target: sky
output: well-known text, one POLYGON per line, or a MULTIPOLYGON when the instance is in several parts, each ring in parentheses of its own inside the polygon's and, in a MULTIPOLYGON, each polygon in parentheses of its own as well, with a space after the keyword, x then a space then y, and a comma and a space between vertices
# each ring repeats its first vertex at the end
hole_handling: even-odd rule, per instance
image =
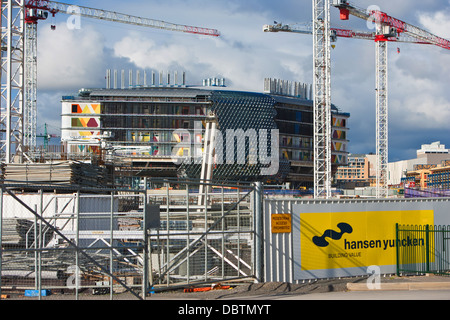
MULTIPOLYGON (((164 1, 146 0, 121 1, 115 0, 61 0, 65 3, 101 9, 180 24, 217 29, 222 35, 218 38, 134 26, 86 18, 75 21, 71 16, 60 14, 38 23, 38 133, 43 132, 44 123, 48 124, 49 133, 60 134, 61 96, 77 94, 81 88, 102 88, 106 86, 105 75, 107 69, 142 71, 186 72, 187 84, 201 84, 203 78, 224 77, 229 89, 244 91, 263 92, 264 77, 309 83, 313 81, 312 36, 288 33, 263 33, 263 25, 278 22, 285 24, 307 23, 312 21, 312 0, 245 0, 168 0, 164 1)), ((399 43, 389 43, 389 161, 413 159, 421 145, 439 141, 450 149, 450 51, 434 46, 399 43)), ((373 41, 340 38, 332 52, 332 103, 342 111, 351 114, 348 124, 349 153, 375 153, 375 45, 373 41)), ((450 40, 450 0, 352 0, 357 7, 365 8, 374 5, 390 15, 450 40)), ((366 22, 352 16, 349 21, 339 21, 339 9, 331 8, 332 26, 370 32, 366 22)))

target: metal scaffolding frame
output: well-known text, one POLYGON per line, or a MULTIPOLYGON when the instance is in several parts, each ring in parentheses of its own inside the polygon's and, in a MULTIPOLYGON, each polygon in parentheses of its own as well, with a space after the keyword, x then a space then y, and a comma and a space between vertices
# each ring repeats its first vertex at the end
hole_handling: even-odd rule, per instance
POLYGON ((331 179, 332 175, 331 166, 331 137, 332 133, 331 126, 331 51, 330 10, 330 0, 313 0, 313 46, 314 72, 313 76, 314 116, 314 198, 331 198, 331 179))
POLYGON ((1 40, 1 85, 0 130, 2 133, 0 151, 0 156, 7 163, 13 162, 15 155, 20 156, 15 159, 17 163, 22 161, 21 156, 24 151, 24 80, 25 73, 24 70, 25 31, 24 8, 24 0, 6 0, 1 2, 1 19, 2 23, 1 40))
POLYGON ((17 185, 2 185, 0 193, 0 291, 35 290, 39 299, 43 299, 42 291, 50 291, 56 294, 61 290, 74 295, 76 300, 86 298, 86 289, 110 294, 110 299, 115 299, 114 293, 128 292, 138 299, 145 299, 150 290, 162 291, 176 287, 184 287, 234 279, 262 279, 262 269, 255 264, 262 261, 262 213, 263 189, 261 183, 217 184, 202 184, 198 182, 164 179, 158 180, 152 179, 149 183, 164 186, 150 189, 114 189, 98 188, 80 189, 75 192, 67 187, 52 185, 28 185, 26 194, 17 190, 17 185), (198 206, 199 186, 204 185, 203 194, 205 202, 198 206), (50 188, 58 192, 44 192, 50 188))
POLYGON ((387 41, 376 41, 375 46, 376 44, 376 151, 377 159, 376 194, 377 198, 386 198, 388 195, 388 61, 388 50, 387 41))

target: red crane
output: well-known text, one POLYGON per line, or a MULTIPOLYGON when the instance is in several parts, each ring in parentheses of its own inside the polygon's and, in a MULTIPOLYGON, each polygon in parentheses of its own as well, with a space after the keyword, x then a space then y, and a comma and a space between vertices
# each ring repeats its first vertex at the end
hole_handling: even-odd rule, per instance
POLYGON ((345 0, 333 0, 333 5, 340 10, 340 16, 341 20, 348 20, 351 14, 361 19, 374 23, 375 28, 376 60, 376 104, 377 114, 376 119, 377 123, 376 127, 377 131, 376 135, 377 141, 376 145, 377 161, 377 197, 383 198, 388 196, 388 185, 387 181, 388 177, 388 66, 387 43, 391 41, 396 42, 400 41, 421 44, 435 45, 445 49, 450 50, 450 41, 433 34, 423 29, 400 20, 372 7, 366 10, 359 8, 345 0))
MULTIPOLYGON (((340 10, 340 16, 341 20, 348 20, 351 14, 372 23, 376 30, 372 32, 355 31, 346 29, 334 28, 330 28, 331 41, 336 41, 338 37, 351 38, 375 41, 376 47, 376 140, 377 168, 377 197, 384 198, 388 196, 388 185, 387 181, 388 173, 388 67, 387 44, 390 42, 398 42, 420 44, 434 45, 445 49, 450 50, 450 41, 435 35, 421 28, 412 25, 391 16, 381 11, 371 9, 367 10, 359 8, 345 0, 333 0, 332 5, 340 10)), ((292 32, 306 34, 313 34, 312 27, 303 25, 285 25, 278 24, 264 26, 264 32, 292 32)))

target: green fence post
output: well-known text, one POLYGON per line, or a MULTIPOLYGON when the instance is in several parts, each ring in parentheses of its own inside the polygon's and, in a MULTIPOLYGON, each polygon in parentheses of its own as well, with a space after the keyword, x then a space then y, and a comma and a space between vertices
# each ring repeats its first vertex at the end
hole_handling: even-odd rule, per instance
POLYGON ((400 270, 399 255, 399 225, 400 224, 396 223, 396 270, 397 276, 400 276, 400 270))
POLYGON ((426 273, 429 273, 429 261, 430 263, 429 256, 429 250, 430 252, 429 243, 429 226, 427 223, 426 228, 426 273))

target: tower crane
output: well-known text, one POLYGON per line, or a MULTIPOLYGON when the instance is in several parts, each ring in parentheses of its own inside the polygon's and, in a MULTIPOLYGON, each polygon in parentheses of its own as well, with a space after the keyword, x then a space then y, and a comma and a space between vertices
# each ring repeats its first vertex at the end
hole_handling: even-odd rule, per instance
POLYGON ((212 29, 171 23, 163 21, 134 16, 106 10, 66 4, 54 1, 40 0, 0 0, 1 6, 2 23, 1 44, 1 87, 0 132, 4 136, 0 143, 0 156, 6 163, 15 162, 32 161, 32 157, 27 153, 36 146, 37 90, 37 25, 40 20, 46 20, 50 14, 54 16, 59 13, 109 21, 139 26, 186 33, 218 37, 220 34, 216 29, 212 29))
MULTIPOLYGON (((330 41, 333 42, 339 37, 368 40, 375 41, 376 47, 376 138, 377 164, 377 198, 385 198, 388 194, 388 186, 387 182, 388 172, 388 70, 387 47, 387 42, 397 42, 421 44, 435 45, 446 49, 450 49, 450 41, 439 37, 419 28, 392 17, 380 11, 374 10, 369 11, 357 8, 344 0, 333 0, 333 6, 340 8, 340 16, 342 20, 348 20, 350 13, 360 18, 374 22, 377 30, 373 32, 364 32, 330 27, 330 41)), ((314 30, 310 26, 274 24, 276 25, 265 25, 263 29, 266 32, 291 32, 303 34, 313 34, 314 30)))
MULTIPOLYGON (((332 43, 337 42, 339 38, 350 38, 355 39, 370 40, 374 41, 378 38, 375 32, 371 32, 359 31, 348 29, 331 27, 330 38, 332 43)), ((311 25, 307 24, 294 24, 284 25, 280 23, 273 25, 263 25, 263 32, 278 32, 297 33, 301 34, 312 35, 312 29, 311 25)), ((385 41, 392 42, 411 43, 415 43, 428 44, 425 42, 418 42, 413 39, 409 37, 387 37, 385 41)))
POLYGON ((333 0, 333 6, 340 10, 340 20, 348 20, 351 14, 361 19, 374 22, 376 29, 375 33, 376 61, 376 141, 377 167, 377 198, 385 198, 388 194, 388 185, 387 181, 388 177, 388 62, 387 45, 389 41, 399 41, 403 39, 409 39, 409 42, 420 44, 429 44, 438 46, 445 49, 450 50, 450 41, 437 36, 423 29, 393 17, 381 11, 369 9, 367 10, 359 8, 345 0, 333 0))
POLYGON ((330 38, 331 34, 330 27, 330 0, 313 0, 313 18, 312 22, 313 26, 313 80, 314 138, 314 197, 327 199, 331 197, 331 177, 332 173, 331 168, 331 138, 332 134, 331 129, 331 67, 330 38))
POLYGON ((48 132, 47 125, 45 122, 44 127, 44 133, 42 134, 36 134, 36 138, 43 138, 44 142, 43 148, 44 146, 44 151, 48 151, 49 146, 49 142, 51 138, 57 138, 58 136, 54 134, 49 134, 48 132))

